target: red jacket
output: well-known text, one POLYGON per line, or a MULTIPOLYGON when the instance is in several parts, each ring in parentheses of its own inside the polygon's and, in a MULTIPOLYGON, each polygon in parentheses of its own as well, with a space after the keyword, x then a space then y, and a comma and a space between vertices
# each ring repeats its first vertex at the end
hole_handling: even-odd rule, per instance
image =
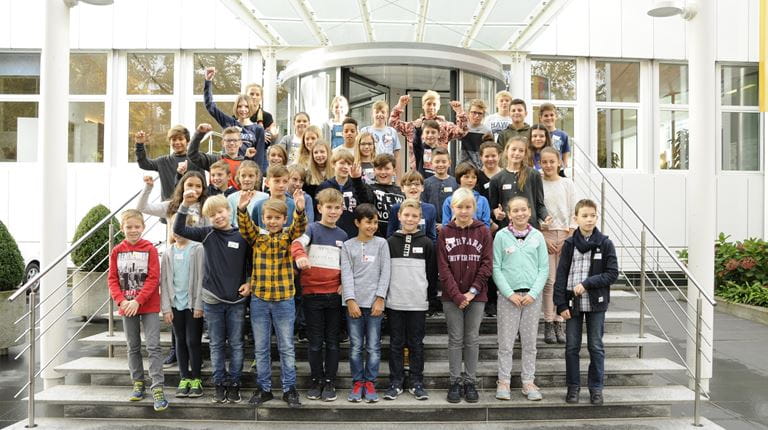
POLYGON ((493 263, 493 245, 489 229, 482 221, 474 220, 472 224, 465 228, 459 228, 453 220, 439 231, 437 247, 438 273, 442 288, 442 301, 451 301, 458 306, 463 302, 465 293, 472 287, 478 290, 478 294, 472 301, 487 302, 487 282, 492 273, 493 263))
MULTIPOLYGON (((142 238, 133 245, 125 240, 113 248, 110 259, 108 282, 111 296, 117 305, 126 300, 134 300, 140 304, 138 314, 155 313, 160 312, 161 306, 159 291, 159 260, 157 251, 152 243, 142 238)), ((123 315, 122 309, 119 314, 123 315)))

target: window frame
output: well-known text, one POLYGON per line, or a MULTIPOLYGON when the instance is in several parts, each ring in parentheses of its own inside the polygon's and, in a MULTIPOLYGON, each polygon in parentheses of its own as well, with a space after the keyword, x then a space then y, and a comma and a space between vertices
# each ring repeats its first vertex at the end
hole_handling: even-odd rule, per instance
POLYGON ((70 65, 71 63, 71 54, 106 54, 106 86, 104 95, 94 94, 68 94, 68 113, 69 111, 69 104, 81 102, 100 102, 104 104, 104 136, 102 162, 90 162, 68 161, 68 165, 110 165, 112 153, 110 144, 114 122, 112 114, 114 87, 110 84, 114 74, 114 51, 110 50, 70 50, 70 65))
POLYGON ((759 105, 750 106, 728 105, 722 105, 722 67, 758 67, 758 63, 750 62, 729 62, 716 62, 715 68, 716 78, 716 92, 718 99, 717 103, 716 124, 716 141, 717 149, 716 154, 717 174, 724 173, 739 176, 747 175, 764 174, 764 141, 765 137, 763 132, 765 127, 764 122, 764 115, 760 115, 760 109, 759 105), (723 169, 723 113, 756 113, 758 116, 758 137, 757 141, 758 149, 758 169, 754 170, 733 170, 723 169))
MULTIPOLYGON (((690 168, 691 148, 689 143, 688 150, 688 161, 689 165, 684 169, 663 169, 659 166, 658 159, 664 142, 660 132, 661 120, 661 116, 662 112, 677 111, 688 113, 689 122, 690 119, 689 103, 679 104, 661 103, 659 95, 660 85, 661 81, 660 76, 660 65, 680 65, 689 66, 686 61, 669 61, 657 60, 652 62, 652 90, 653 128, 652 132, 653 146, 653 151, 649 172, 674 175, 684 175, 688 173, 690 168)), ((688 71, 688 90, 690 95, 690 67, 688 71)))

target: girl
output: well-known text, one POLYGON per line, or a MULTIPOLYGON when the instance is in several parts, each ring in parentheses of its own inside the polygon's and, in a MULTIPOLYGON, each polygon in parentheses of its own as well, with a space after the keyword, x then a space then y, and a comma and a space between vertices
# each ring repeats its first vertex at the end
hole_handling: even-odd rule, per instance
POLYGON ((203 328, 202 282, 203 274, 203 248, 200 243, 191 241, 173 232, 173 245, 163 253, 161 263, 161 310, 166 324, 172 324, 181 380, 176 392, 176 397, 201 397, 203 393, 201 374, 202 357, 201 352, 201 343, 203 328))
POLYGON ((506 168, 501 171, 491 178, 489 189, 489 202, 494 214, 495 221, 500 227, 505 227, 508 223, 504 215, 503 206, 513 197, 520 195, 526 197, 531 205, 531 218, 528 222, 535 228, 539 229, 539 219, 549 221, 550 217, 544 204, 543 188, 540 174, 528 166, 527 144, 525 138, 520 136, 514 136, 507 141, 504 153, 507 159, 506 168))
POLYGON ((250 118, 252 122, 257 123, 263 127, 265 131, 265 139, 268 145, 276 138, 276 127, 273 127, 274 123, 273 117, 270 113, 263 110, 262 105, 263 88, 260 84, 252 83, 246 87, 246 93, 251 99, 252 103, 255 107, 255 112, 250 118))
POLYGON ((452 194, 452 210, 454 219, 439 231, 437 250, 439 277, 442 289, 442 298, 449 340, 448 350, 450 375, 450 387, 447 397, 448 402, 459 403, 463 394, 467 402, 474 403, 478 401, 479 397, 475 387, 477 366, 479 353, 479 328, 483 316, 487 290, 487 282, 492 272, 492 241, 489 230, 481 221, 472 219, 477 209, 473 192, 462 187, 452 194), (462 361, 467 375, 462 379, 462 361))
MULTIPOLYGON (((192 222, 192 226, 198 227, 210 225, 207 217, 202 216, 202 207, 207 197, 207 187, 205 178, 202 173, 195 171, 189 171, 183 175, 174 189, 170 199, 162 202, 154 203, 149 203, 148 200, 153 188, 154 182, 152 176, 144 176, 145 187, 138 199, 136 209, 145 214, 162 218, 170 219, 177 211, 183 200, 184 193, 188 191, 194 191, 197 196, 197 203, 191 206, 188 218, 192 222)), ((169 236, 169 243, 173 240, 169 236)))
POLYGON ((310 123, 310 118, 308 114, 304 112, 298 112, 293 116, 294 133, 282 137, 278 144, 284 148, 288 155, 288 164, 294 163, 298 158, 298 152, 302 145, 302 139, 303 135, 310 123))
POLYGON ((553 300, 553 286, 564 240, 572 234, 576 226, 570 214, 574 214, 575 202, 575 192, 573 180, 567 178, 563 178, 559 176, 560 162, 560 155, 554 147, 544 147, 541 152, 541 164, 543 175, 543 185, 545 205, 552 218, 551 222, 542 224, 542 232, 545 239, 549 256, 549 275, 544 287, 542 305, 545 324, 545 342, 549 344, 557 343, 564 344, 566 341, 564 320, 555 311, 553 300))
POLYGON ((541 171, 540 160, 541 154, 541 150, 546 147, 552 147, 550 132, 548 130, 543 124, 535 124, 530 127, 528 139, 529 143, 529 165, 533 167, 538 171, 541 171))
POLYGON ((534 383, 536 352, 536 342, 541 304, 540 297, 549 272, 546 244, 541 233, 533 228, 529 223, 531 209, 526 197, 516 196, 510 200, 507 206, 509 221, 509 226, 499 231, 493 243, 493 278, 499 292, 497 324, 498 330, 498 377, 496 398, 502 400, 511 400, 510 383, 515 339, 519 332, 522 347, 521 362, 522 393, 528 400, 537 401, 543 398, 539 389, 534 383))
POLYGON ((370 132, 362 132, 357 135, 355 146, 355 164, 360 165, 363 173, 363 177, 367 184, 371 184, 375 183, 373 161, 376 155, 376 151, 374 137, 370 132))
POLYGON ((480 145, 479 152, 482 167, 478 172, 477 185, 476 183, 475 190, 487 199, 489 198, 490 179, 501 171, 499 161, 502 150, 500 146, 493 141, 492 135, 486 135, 482 144, 480 145))
POLYGON ((321 137, 321 130, 316 126, 309 126, 305 131, 302 137, 302 143, 296 161, 299 164, 309 168, 312 157, 312 150, 315 144, 321 137))
POLYGON ((253 105, 251 97, 245 94, 238 95, 234 103, 232 116, 226 114, 218 109, 213 99, 212 88, 212 81, 216 72, 214 67, 208 67, 205 72, 204 95, 204 103, 207 110, 222 128, 234 126, 240 127, 241 131, 241 135, 242 145, 239 151, 239 156, 245 156, 245 153, 248 148, 256 148, 256 155, 252 158, 262 169, 266 169, 266 148, 264 128, 260 125, 251 121, 251 116, 256 114, 256 107, 253 105))
MULTIPOLYGON (((330 160, 331 154, 331 150, 328 144, 324 141, 320 140, 312 147, 312 157, 309 163, 309 169, 304 186, 304 190, 314 198, 316 196, 317 188, 321 183, 333 176, 333 171, 330 160)), ((309 134, 309 130, 304 134, 309 134)))
POLYGON ((256 204, 260 201, 269 198, 269 194, 255 190, 260 183, 261 172, 257 164, 252 161, 246 160, 239 165, 235 177, 239 187, 239 191, 230 194, 227 198, 231 211, 231 224, 236 228, 238 227, 237 218, 237 210, 240 194, 244 191, 255 191, 247 207, 247 212, 251 217, 256 204))
MULTIPOLYGON (((281 165, 285 166, 287 163, 287 154, 285 150, 282 146, 278 145, 274 145, 269 147, 268 154, 268 160, 270 166, 275 165, 281 165)), ((265 193, 269 194, 269 188, 267 182, 267 177, 262 178, 261 190, 265 193)))
POLYGON ((333 98, 330 105, 331 112, 333 117, 323 124, 322 133, 322 137, 331 144, 331 148, 334 149, 343 144, 342 121, 347 116, 349 109, 349 105, 347 99, 343 96, 340 95, 333 98))

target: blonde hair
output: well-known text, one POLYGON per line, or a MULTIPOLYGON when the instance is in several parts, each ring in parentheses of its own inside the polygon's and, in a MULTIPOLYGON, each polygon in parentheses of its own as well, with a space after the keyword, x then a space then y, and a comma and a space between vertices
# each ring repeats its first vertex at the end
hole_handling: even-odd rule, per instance
POLYGON ((239 94, 235 100, 233 107, 233 114, 237 119, 237 110, 238 106, 242 101, 246 102, 249 110, 248 113, 248 117, 254 114, 256 110, 256 106, 254 105, 251 97, 246 94, 239 94))
POLYGON ((351 164, 355 163, 354 162, 354 156, 351 152, 346 149, 336 149, 333 153, 331 160, 331 164, 335 164, 337 161, 342 160, 346 161, 351 164))
POLYGON ((327 188, 320 191, 316 196, 316 198, 318 205, 329 204, 343 204, 343 196, 340 191, 334 188, 327 188))
POLYGON ((360 151, 360 143, 362 139, 367 137, 372 140, 371 161, 372 163, 376 156, 376 149, 375 140, 372 134, 368 132, 362 132, 357 135, 355 140, 354 157, 354 163, 361 164, 362 155, 360 151))
POLYGON ((287 216, 288 208, 285 202, 277 199, 271 198, 264 202, 262 209, 262 217, 268 210, 271 211, 276 212, 280 214, 285 217, 287 216))
POLYGON ((407 198, 409 199, 406 199, 402 202, 398 211, 398 214, 401 214, 405 208, 410 208, 417 209, 421 215, 422 210, 420 202, 418 200, 411 198, 407 198))
POLYGON ((205 201, 202 210, 202 214, 209 218, 213 217, 217 211, 223 208, 230 210, 230 207, 227 198, 222 194, 210 197, 205 201))
POLYGON ((239 186, 241 185, 240 180, 240 175, 243 170, 254 170, 257 178, 257 184, 260 180, 261 176, 261 172, 259 166, 254 162, 249 160, 245 160, 240 163, 237 169, 235 177, 235 181, 239 186))
POLYGON ((190 140, 190 132, 185 126, 181 125, 175 125, 169 129, 166 136, 169 141, 176 136, 183 136, 188 143, 190 140))
POLYGON ((139 219, 143 227, 145 224, 144 217, 142 213, 138 210, 134 209, 126 209, 121 215, 120 227, 122 228, 128 219, 139 219))
POLYGON ((281 165, 273 165, 267 168, 267 178, 280 178, 289 176, 289 171, 285 166, 281 165))
POLYGON ((511 102, 513 99, 511 93, 505 90, 504 90, 497 92, 495 96, 495 103, 498 105, 499 100, 502 98, 508 98, 511 102))
MULTIPOLYGON (((465 188, 459 188, 453 192, 451 199, 451 208, 455 208, 460 205, 471 202, 472 206, 476 208, 477 205, 473 191, 465 188)), ((455 218, 455 212, 454 215, 455 218)))
POLYGON ((375 102, 372 106, 372 113, 374 113, 377 111, 382 110, 389 111, 389 106, 385 100, 380 100, 375 102))
POLYGON ((299 153, 297 161, 300 164, 304 165, 308 165, 312 159, 312 153, 311 155, 312 148, 306 148, 305 141, 308 132, 314 133, 317 137, 316 143, 320 142, 323 138, 322 130, 318 126, 310 125, 305 129, 304 133, 301 138, 301 144, 299 149, 299 153))
POLYGON ((528 177, 531 170, 531 168, 528 164, 530 157, 529 155, 530 151, 527 143, 527 139, 521 136, 512 136, 507 142, 504 149, 504 159, 508 158, 508 153, 511 146, 514 142, 518 142, 522 143, 525 150, 520 168, 517 174, 518 177, 517 184, 519 191, 523 191, 528 177))
POLYGON ((324 167, 321 167, 315 162, 313 154, 309 160, 309 168, 306 177, 307 183, 311 185, 318 185, 333 175, 333 170, 330 162, 332 153, 329 145, 324 140, 318 140, 313 147, 312 151, 319 146, 322 146, 326 152, 326 161, 324 167))
POLYGON ((436 91, 432 90, 427 90, 421 98, 422 104, 423 107, 428 100, 434 100, 437 104, 437 105, 439 109, 440 101, 440 97, 438 93, 436 91))
POLYGON ((480 109, 485 113, 487 110, 487 106, 485 102, 483 100, 479 99, 472 99, 469 104, 470 108, 472 107, 476 107, 480 109))
POLYGON ((338 95, 333 98, 330 103, 329 108, 332 112, 333 110, 333 106, 338 102, 343 102, 346 107, 345 111, 342 115, 342 117, 346 115, 349 111, 349 103, 347 99, 343 96, 342 95, 338 95))

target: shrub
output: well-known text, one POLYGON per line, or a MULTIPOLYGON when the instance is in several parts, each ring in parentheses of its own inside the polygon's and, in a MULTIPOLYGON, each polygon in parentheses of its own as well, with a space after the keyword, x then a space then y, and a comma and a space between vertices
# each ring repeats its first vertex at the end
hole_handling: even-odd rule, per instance
MULTIPOLYGON (((88 272, 92 270, 104 272, 108 269, 109 261, 107 257, 109 252, 108 246, 105 246, 109 235, 108 224, 106 223, 86 240, 75 250, 71 253, 71 258, 76 267, 80 267, 80 271, 88 272), (89 259, 95 252, 96 254, 93 258, 89 259)), ((110 211, 106 206, 99 204, 91 209, 83 218, 78 225, 73 238, 73 243, 81 238, 104 218, 109 215, 110 211)), ((114 231, 117 235, 113 243, 116 244, 123 240, 123 236, 120 232, 120 225, 114 217, 111 221, 114 227, 114 231)))
POLYGON ((23 258, 15 240, 1 220, 0 222, 0 291, 6 291, 11 290, 19 286, 23 278, 25 266, 23 258))
POLYGON ((718 288, 718 296, 728 301, 732 302, 757 306, 768 307, 768 287, 758 282, 747 284, 739 284, 729 281, 718 288))
POLYGON ((729 282, 741 285, 758 283, 762 285, 768 284, 768 242, 757 238, 752 238, 739 242, 728 242, 729 237, 721 232, 715 245, 715 283, 717 289, 729 282))

